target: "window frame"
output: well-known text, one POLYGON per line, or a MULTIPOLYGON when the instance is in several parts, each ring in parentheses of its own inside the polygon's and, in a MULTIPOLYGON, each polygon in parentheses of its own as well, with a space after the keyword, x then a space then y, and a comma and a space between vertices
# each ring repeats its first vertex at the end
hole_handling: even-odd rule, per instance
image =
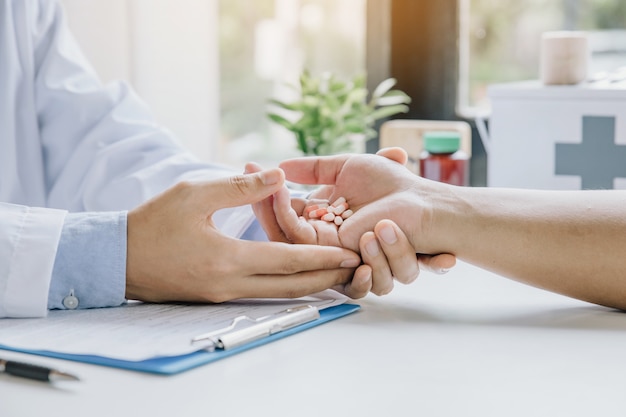
MULTIPOLYGON (((472 130, 472 161, 470 170, 471 186, 482 186, 486 185, 486 154, 479 137, 474 120, 469 117, 465 117, 458 112, 460 57, 459 41, 461 33, 460 16, 460 0, 368 0, 366 12, 366 66, 370 91, 381 81, 389 76, 397 79, 397 87, 407 93, 412 99, 408 112, 396 118, 427 120, 462 120, 470 123, 472 130)), ((375 152, 379 147, 377 139, 372 139, 367 147, 367 152, 375 152)))

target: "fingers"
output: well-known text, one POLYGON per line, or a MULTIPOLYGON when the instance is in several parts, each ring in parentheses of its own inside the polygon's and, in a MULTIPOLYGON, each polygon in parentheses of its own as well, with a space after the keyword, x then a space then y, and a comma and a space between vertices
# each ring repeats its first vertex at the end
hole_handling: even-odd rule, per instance
POLYGON ((374 233, 372 232, 366 232, 361 238, 359 243, 362 258, 364 263, 370 266, 372 275, 372 281, 371 292, 377 295, 384 295, 388 293, 392 290, 394 285, 392 271, 374 233))
POLYGON ((230 257, 239 261, 238 267, 243 275, 272 274, 296 274, 301 272, 343 268, 356 268, 361 262, 359 255, 349 250, 337 247, 312 245, 294 245, 278 242, 262 242, 240 241, 232 250, 238 252, 230 257))
POLYGON ((273 210, 276 220, 288 242, 293 243, 317 244, 317 240, 314 228, 303 219, 299 217, 295 210, 292 208, 289 190, 284 186, 274 195, 273 204, 273 210))
POLYGON ((354 273, 353 277, 348 283, 334 287, 335 290, 353 299, 357 299, 365 297, 372 289, 372 270, 370 266, 365 264, 359 266, 354 273))
POLYGON ((310 196, 311 199, 315 199, 328 200, 330 199, 332 195, 334 190, 334 186, 330 185, 326 185, 328 186, 322 186, 313 191, 310 196))
POLYGON ((288 275, 259 275, 250 277, 243 281, 238 281, 233 285, 238 285, 237 292, 231 293, 228 299, 241 298, 294 298, 301 297, 322 291, 331 288, 341 287, 351 279, 354 270, 351 268, 342 268, 340 269, 306 271, 288 275))
POLYGON ((419 263, 422 270, 427 270, 434 273, 441 274, 445 274, 452 268, 456 265, 456 257, 451 254, 425 255, 419 254, 418 259, 419 263))
POLYGON ((398 147, 390 147, 388 148, 384 148, 379 150, 376 154, 382 156, 399 163, 402 165, 406 164, 408 160, 408 156, 407 152, 403 149, 398 147))
MULTIPOLYGON (((231 281, 232 289, 228 291, 228 298, 257 297, 283 297, 290 298, 299 297, 331 288, 344 286, 350 281, 355 269, 360 263, 360 257, 355 253, 345 249, 334 247, 326 247, 314 245, 294 245, 272 242, 245 242, 239 241, 231 248, 231 252, 238 252, 237 258, 241 259, 241 263, 235 267, 239 275, 247 277, 245 280, 237 279, 231 281), (249 255, 254 252, 254 256, 249 255)), ((363 290, 359 288, 355 293, 362 294, 363 290)))
MULTIPOLYGON (((297 207, 301 213, 305 205, 305 200, 301 199, 291 199, 290 193, 285 184, 272 196, 255 203, 252 205, 254 213, 271 241, 276 241, 280 242, 313 244, 317 243, 314 229, 305 220, 300 219, 296 211, 292 206, 297 207)), ((260 172, 262 169, 257 163, 250 162, 245 165, 245 174, 260 172)))
POLYGON ((439 274, 444 274, 456 265, 456 257, 452 254, 425 255, 421 254, 414 256, 415 250, 402 230, 392 220, 381 220, 375 227, 374 232, 385 255, 393 276, 400 282, 407 284, 412 282, 419 276, 420 270, 425 270, 439 274))
MULTIPOLYGON (((273 195, 252 204, 252 206, 255 216, 271 242, 272 241, 288 242, 288 241, 278 223, 273 208, 273 195)), ((245 174, 257 173, 263 170, 257 163, 250 162, 245 165, 244 175, 245 174)))
POLYGON ((217 209, 240 206, 254 203, 262 200, 278 191, 283 186, 285 178, 284 173, 281 169, 276 168, 248 174, 245 174, 228 177, 217 180, 193 184, 198 195, 202 196, 205 205, 217 209))
POLYGON ((333 246, 344 247, 339 240, 338 236, 337 227, 333 222, 329 222, 322 220, 318 219, 308 220, 307 225, 313 229, 313 233, 317 235, 317 244, 328 246, 333 246))
POLYGON ((286 160, 280 163, 279 167, 285 172, 287 179, 302 184, 335 184, 338 176, 345 162, 351 156, 348 154, 323 157, 315 157, 297 158, 286 160))
POLYGON ((359 245, 363 262, 371 268, 371 292, 378 295, 383 295, 388 293, 394 288, 394 279, 405 284, 413 282, 418 276, 420 270, 418 260, 413 247, 406 236, 396 224, 389 220, 383 220, 376 225, 373 232, 367 232, 361 237, 359 245))
POLYGON ((406 284, 413 282, 418 276, 420 271, 418 261, 415 254, 415 250, 404 233, 395 223, 390 220, 382 220, 374 227, 374 232, 389 264, 394 277, 400 282, 406 284))
MULTIPOLYGON (((336 184, 337 178, 350 155, 348 154, 339 155, 320 157, 311 157, 297 158, 286 160, 280 163, 279 167, 284 170, 287 179, 302 184, 325 184, 329 185, 336 184)), ((404 165, 408 162, 408 154, 401 148, 395 147, 381 149, 377 154, 404 165)))

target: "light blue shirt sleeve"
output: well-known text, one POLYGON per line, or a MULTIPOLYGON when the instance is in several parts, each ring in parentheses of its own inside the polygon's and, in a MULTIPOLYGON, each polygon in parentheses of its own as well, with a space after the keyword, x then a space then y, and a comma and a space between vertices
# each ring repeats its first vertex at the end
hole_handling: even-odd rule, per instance
POLYGON ((125 302, 125 285, 127 242, 127 211, 120 212, 80 213, 69 213, 66 217, 58 247, 52 274, 48 299, 48 309, 87 308, 119 306, 125 302), (76 303, 68 303, 66 299, 72 292, 76 303))
MULTIPOLYGON (((69 304, 70 308, 91 308, 119 306, 125 302, 125 284, 127 237, 127 212, 86 213, 69 213, 66 217, 63 227, 53 269, 48 300, 48 309, 68 309, 68 303, 63 304, 69 295, 75 297, 77 305, 69 304)), ((258 221, 254 220, 241 237, 242 240, 267 241, 267 237, 258 221)))

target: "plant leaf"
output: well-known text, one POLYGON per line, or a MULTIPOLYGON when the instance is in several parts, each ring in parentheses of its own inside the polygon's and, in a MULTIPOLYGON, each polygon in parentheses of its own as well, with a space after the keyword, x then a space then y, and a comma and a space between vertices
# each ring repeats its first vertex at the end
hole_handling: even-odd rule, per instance
POLYGON ((399 90, 391 90, 382 96, 378 98, 375 102, 377 106, 386 106, 400 104, 407 104, 411 102, 411 98, 405 93, 399 90))
POLYGON ((357 75, 353 77, 352 82, 353 88, 366 88, 366 75, 364 74, 357 74, 357 75))
POLYGON ((377 86, 369 100, 365 74, 359 74, 346 81, 329 72, 323 73, 319 76, 313 76, 307 69, 300 74, 298 96, 296 100, 289 102, 273 99, 269 100, 270 107, 267 113, 269 119, 294 133, 296 138, 298 148, 306 155, 336 153, 350 149, 351 135, 358 134, 368 138, 375 137, 377 133, 373 126, 376 120, 392 116, 409 110, 407 105, 412 99, 402 91, 392 89, 396 82, 394 78, 385 79, 377 86))
POLYGON ((389 78, 385 80, 384 80, 377 86, 372 94, 372 98, 375 100, 382 96, 386 93, 396 84, 397 80, 394 78, 389 78))
POLYGON ((304 154, 308 154, 309 152, 306 139, 303 133, 304 132, 299 131, 295 132, 297 141, 298 147, 304 154))
POLYGON ((405 105, 393 105, 395 106, 382 107, 377 109, 373 111, 369 117, 369 119, 371 122, 394 115, 400 113, 405 113, 409 111, 409 107, 405 105))
POLYGON ((294 131, 295 125, 284 117, 274 113, 268 113, 268 118, 274 122, 282 126, 291 131, 294 131))
POLYGON ((377 132, 375 129, 369 128, 365 130, 365 138, 368 139, 374 138, 377 136, 377 132))
POLYGON ((287 103, 280 101, 276 99, 272 99, 268 100, 268 103, 279 107, 287 110, 296 111, 300 111, 301 107, 300 103, 287 103))
POLYGON ((344 127, 347 132, 354 133, 364 133, 365 129, 366 129, 365 125, 362 121, 353 119, 346 121, 344 127))

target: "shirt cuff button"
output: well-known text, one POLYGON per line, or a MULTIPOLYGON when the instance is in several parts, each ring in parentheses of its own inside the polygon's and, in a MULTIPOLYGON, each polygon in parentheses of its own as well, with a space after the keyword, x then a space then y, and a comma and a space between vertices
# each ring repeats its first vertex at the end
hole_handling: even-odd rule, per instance
POLYGON ((74 296, 74 289, 70 290, 70 294, 65 297, 62 302, 65 308, 70 309, 75 309, 79 306, 79 302, 78 298, 74 296))

